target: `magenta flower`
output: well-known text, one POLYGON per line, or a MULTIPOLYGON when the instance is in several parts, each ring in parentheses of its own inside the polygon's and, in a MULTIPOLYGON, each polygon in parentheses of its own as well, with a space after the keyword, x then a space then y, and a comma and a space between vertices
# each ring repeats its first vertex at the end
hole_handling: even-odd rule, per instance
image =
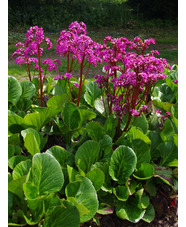
POLYGON ((74 83, 74 86, 77 88, 79 88, 79 84, 78 83, 74 83))
POLYGON ((175 79, 174 82, 176 84, 178 84, 178 79, 175 79))

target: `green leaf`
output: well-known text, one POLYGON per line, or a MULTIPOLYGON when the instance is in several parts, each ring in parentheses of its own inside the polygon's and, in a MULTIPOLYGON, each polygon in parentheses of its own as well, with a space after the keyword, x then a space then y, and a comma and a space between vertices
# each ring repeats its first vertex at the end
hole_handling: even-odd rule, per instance
POLYGON ((57 146, 54 146, 47 150, 46 153, 48 153, 52 155, 57 160, 61 166, 66 168, 68 164, 69 165, 72 166, 74 162, 74 158, 73 154, 68 151, 67 151, 62 147, 55 145, 57 146))
POLYGON ((32 133, 34 136, 38 145, 40 146, 40 136, 38 132, 32 128, 28 128, 26 129, 21 131, 21 134, 24 140, 25 140, 27 135, 30 133, 32 133))
POLYGON ((8 135, 12 135, 13 134, 18 133, 22 130, 24 129, 24 126, 23 128, 22 123, 24 123, 24 119, 21 117, 15 114, 11 114, 9 115, 8 116, 8 135))
POLYGON ((8 144, 8 159, 9 159, 13 156, 15 155, 13 154, 17 154, 20 155, 21 153, 21 148, 20 147, 16 145, 8 144))
POLYGON ((138 179, 143 180, 148 179, 152 177, 154 173, 154 169, 153 166, 148 163, 142 163, 140 167, 137 171, 137 172, 134 173, 133 176, 138 179))
POLYGON ((81 223, 85 222, 89 220, 94 216, 98 209, 98 201, 96 191, 90 180, 85 177, 79 176, 77 181, 73 182, 68 184, 65 190, 66 192, 67 200, 69 196, 70 197, 74 197, 78 203, 84 205, 89 211, 89 213, 82 216, 81 215, 80 221, 81 223))
POLYGON ((36 91, 35 85, 31 82, 29 81, 24 81, 20 82, 20 83, 22 90, 22 92, 21 99, 25 99, 29 100, 30 99, 35 95, 36 91))
POLYGON ((105 177, 103 172, 99 169, 98 168, 96 169, 97 168, 93 169, 86 174, 86 176, 90 181, 91 179, 91 181, 93 185, 97 192, 100 188, 101 188, 104 182, 105 177))
POLYGON ((23 176, 15 180, 10 181, 8 184, 8 190, 13 193, 15 194, 22 200, 24 199, 23 186, 24 182, 25 184, 26 179, 26 175, 23 176))
POLYGON ((91 167, 97 160, 99 153, 100 148, 99 147, 98 143, 94 141, 89 140, 85 142, 78 148, 78 149, 75 155, 75 162, 79 169, 81 169, 84 173, 88 173, 86 172, 90 171, 91 167))
POLYGON ((14 180, 15 180, 25 175, 27 175, 31 166, 31 162, 32 164, 31 160, 25 160, 27 161, 22 161, 18 164, 16 166, 13 171, 12 175, 14 180))
POLYGON ((68 200, 66 201, 70 201, 75 207, 76 205, 76 207, 78 210, 80 217, 80 218, 84 215, 89 213, 89 210, 83 205, 78 203, 76 199, 77 198, 72 197, 68 197, 68 200))
POLYGON ((25 161, 27 158, 25 156, 19 155, 18 155, 11 157, 8 161, 8 166, 12 169, 14 169, 18 163, 19 164, 21 161, 25 161))
POLYGON ((134 126, 137 128, 143 129, 142 130, 145 135, 146 134, 148 130, 148 126, 149 128, 147 120, 144 114, 142 112, 141 116, 136 119, 133 125, 134 126))
POLYGON ((23 186, 24 193, 27 199, 34 199, 38 197, 39 196, 39 192, 37 187, 30 182, 26 182, 28 183, 24 183, 23 186))
POLYGON ((160 152, 160 154, 162 158, 161 163, 160 161, 160 165, 165 166, 170 162, 174 160, 174 159, 178 159, 178 150, 176 146, 173 142, 164 142, 160 144, 159 145, 157 148, 160 152))
POLYGON ((8 101, 9 101, 14 104, 16 104, 20 97, 22 93, 22 89, 21 86, 16 78, 12 77, 9 76, 8 79, 8 101))
MULTIPOLYGON (((28 224, 29 225, 34 225, 38 223, 41 219, 44 213, 44 207, 43 202, 45 197, 43 195, 42 197, 38 197, 34 199, 27 199, 27 204, 30 210, 31 214, 32 215, 24 214, 23 212, 23 216, 25 220, 28 224)), ((34 187, 30 188, 30 193, 33 193, 32 189, 33 190, 35 191, 36 190, 32 188, 34 187)))
POLYGON ((62 187, 64 182, 64 178, 62 170, 59 163, 58 162, 52 155, 46 153, 42 153, 40 154, 36 154, 33 156, 32 165, 32 174, 33 178, 32 179, 32 183, 38 188, 39 194, 40 195, 48 194, 52 192, 56 192, 60 190, 62 187))
POLYGON ((137 157, 137 163, 136 168, 139 168, 140 167, 142 163, 149 163, 151 159, 150 150, 149 145, 144 142, 143 140, 137 139, 132 141, 132 147, 137 157))
POLYGON ((125 183, 128 176, 129 177, 131 175, 134 170, 136 166, 137 160, 137 158, 133 150, 129 147, 122 145, 121 145, 114 151, 111 157, 111 159, 109 167, 109 173, 113 180, 117 181, 121 184, 125 183))
POLYGON ((99 205, 99 209, 98 209, 97 213, 103 215, 113 214, 114 210, 109 204, 104 203, 100 203, 99 205))
POLYGON ((150 131, 148 135, 151 141, 150 149, 151 157, 153 160, 157 160, 160 156, 160 153, 158 149, 157 148, 159 144, 163 142, 160 136, 159 132, 151 131, 150 131))
POLYGON ((104 110, 103 100, 102 102, 101 98, 97 98, 94 102, 94 106, 97 111, 103 115, 104 115, 105 109, 104 110))
POLYGON ((40 150, 39 145, 35 136, 33 133, 28 133, 25 138, 24 141, 24 145, 25 147, 32 156, 36 154, 36 153, 40 153, 40 150))
POLYGON ((64 206, 59 206, 53 209, 53 210, 49 216, 47 216, 45 221, 43 227, 79 227, 80 223, 80 217, 77 209, 73 204, 68 201, 64 201, 64 206))
POLYGON ((104 129, 106 133, 107 134, 112 138, 114 138, 116 131, 116 127, 118 123, 113 114, 112 114, 108 116, 106 120, 104 125, 104 129))
POLYGON ((174 159, 174 160, 168 163, 167 166, 172 167, 178 167, 178 159, 174 159))
POLYGON ((71 95, 69 94, 65 94, 67 93, 60 95, 56 95, 48 100, 47 102, 47 106, 50 107, 54 106, 55 107, 61 108, 63 107, 65 103, 67 103, 71 101, 71 95))
POLYGON ((86 85, 86 91, 84 95, 85 100, 89 105, 93 107, 94 105, 95 100, 101 96, 101 92, 99 88, 98 88, 96 83, 92 81, 91 81, 87 84, 86 85))
POLYGON ((51 193, 50 195, 45 198, 44 203, 44 213, 47 215, 49 215, 56 206, 60 206, 61 204, 60 198, 54 193, 51 193))
POLYGON ((128 197, 130 198, 126 201, 121 202, 121 201, 118 202, 116 208, 116 214, 119 218, 124 219, 126 219, 130 221, 131 222, 136 223, 143 218, 144 214, 145 214, 145 210, 140 209, 138 206, 138 198, 130 197, 128 197))
POLYGON ((160 134, 161 137, 163 141, 167 141, 169 137, 173 136, 175 133, 174 128, 171 121, 167 118, 164 123, 163 125, 163 129, 161 133, 160 134))
POLYGON ((60 95, 68 93, 67 92, 67 87, 66 89, 67 83, 66 84, 65 80, 58 80, 52 92, 53 94, 53 95, 57 96, 55 95, 60 95))
POLYGON ((133 126, 132 126, 127 135, 128 135, 131 141, 137 139, 143 140, 145 143, 150 144, 151 142, 148 136, 146 135, 140 130, 133 126))
POLYGON ((70 183, 74 181, 76 181, 76 175, 79 175, 79 172, 74 169, 74 168, 67 165, 67 174, 68 172, 69 181, 70 183))
POLYGON ((113 188, 113 191, 114 195, 118 198, 118 200, 122 201, 126 201, 128 199, 129 195, 129 194, 128 190, 126 186, 121 186, 119 185, 115 188, 113 188))
POLYGON ((49 122, 51 118, 52 117, 56 115, 56 114, 60 112, 60 109, 55 107, 49 107, 45 108, 42 108, 40 112, 36 112, 28 114, 24 117, 24 124, 27 125, 29 126, 27 127, 31 127, 35 128, 35 130, 39 131, 41 128, 43 126, 49 122))
POLYGON ((153 205, 150 203, 146 210, 146 211, 142 219, 143 220, 148 223, 152 222, 155 216, 155 211, 153 205))
POLYGON ((96 112, 95 114, 92 110, 86 109, 80 109, 79 107, 79 110, 81 114, 83 121, 83 122, 90 121, 95 118, 96 118, 96 112))
POLYGON ((169 168, 162 166, 157 166, 153 169, 155 170, 154 173, 154 177, 158 177, 167 184, 171 186, 173 185, 172 174, 172 170, 169 168))
POLYGON ((74 103, 66 103, 64 109, 62 113, 62 118, 64 122, 65 125, 71 130, 72 130, 76 129, 80 127, 82 122, 81 123, 82 119, 81 114, 80 112, 74 103))
POLYGON ((103 138, 104 134, 105 134, 102 126, 97 122, 90 122, 86 124, 86 129, 88 133, 88 136, 92 139, 98 142, 99 140, 103 138))

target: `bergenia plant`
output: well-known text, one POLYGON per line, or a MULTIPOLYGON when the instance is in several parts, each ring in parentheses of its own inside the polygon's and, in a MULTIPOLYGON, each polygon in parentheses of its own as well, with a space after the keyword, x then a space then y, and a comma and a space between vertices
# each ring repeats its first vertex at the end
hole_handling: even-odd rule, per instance
MULTIPOLYGON (((51 49, 52 48, 52 44, 49 38, 47 37, 44 38, 44 32, 42 26, 40 29, 38 26, 34 26, 29 29, 26 34, 26 40, 24 44, 20 43, 16 44, 16 46, 20 46, 20 44, 22 48, 17 49, 13 54, 12 57, 16 56, 14 55, 20 55, 16 58, 15 62, 19 64, 19 66, 23 63, 27 66, 27 70, 30 81, 31 81, 30 68, 31 61, 35 63, 34 68, 38 69, 39 73, 40 87, 40 104, 43 108, 43 76, 42 74, 43 70, 41 67, 41 57, 43 49, 40 47, 44 40, 47 44, 47 49, 51 49), (37 58, 32 58, 33 55, 36 55, 37 58)), ((38 98, 39 100, 39 95, 38 98)))
MULTIPOLYGON (((123 38, 117 39, 113 39, 110 37, 106 37, 104 41, 106 44, 109 40, 112 46, 104 48, 101 53, 104 61, 109 64, 104 66, 104 75, 95 75, 96 82, 99 86, 102 92, 102 96, 105 92, 108 108, 109 113, 110 115, 113 111, 117 117, 118 115, 118 128, 120 128, 120 121, 124 115, 128 116, 125 126, 123 131, 127 131, 134 122, 136 118, 143 112, 147 110, 147 106, 149 101, 149 96, 153 89, 157 81, 161 79, 163 80, 166 76, 163 72, 166 67, 171 68, 167 63, 165 59, 157 58, 153 55, 157 54, 159 55, 158 51, 152 51, 149 53, 145 54, 145 51, 151 43, 155 43, 154 39, 145 40, 144 42, 138 37, 134 38, 133 42, 129 42, 127 39, 123 38), (135 52, 126 52, 127 47, 131 50, 135 50, 135 52), (133 116, 134 116, 132 123, 131 121, 133 116)), ((104 100, 103 96, 102 98, 103 102, 104 100)), ((106 113, 106 107, 105 110, 106 113)))
MULTIPOLYGON (((60 34, 60 37, 57 42, 56 49, 56 53, 60 55, 60 56, 67 57, 67 73, 71 73, 78 63, 79 65, 80 63, 80 79, 79 86, 75 86, 80 88, 79 89, 77 101, 77 106, 79 106, 80 102, 81 93, 82 87, 89 71, 91 63, 94 67, 96 67, 98 62, 102 64, 102 59, 100 58, 99 53, 100 44, 95 43, 90 37, 86 35, 86 25, 82 22, 78 23, 76 20, 75 22, 71 23, 68 29, 69 30, 62 30, 60 34), (85 67, 88 64, 86 71, 84 71, 85 67), (83 73, 84 75, 84 80, 83 77, 83 73)), ((63 79, 63 77, 58 77, 54 79, 56 79, 61 78, 59 79, 63 79)))

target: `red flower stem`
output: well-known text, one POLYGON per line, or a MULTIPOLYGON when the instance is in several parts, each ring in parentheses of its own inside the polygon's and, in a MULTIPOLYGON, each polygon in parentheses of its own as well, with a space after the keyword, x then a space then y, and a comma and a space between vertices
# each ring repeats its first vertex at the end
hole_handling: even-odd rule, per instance
POLYGON ((68 72, 72 72, 72 68, 74 60, 72 57, 70 68, 70 71, 68 72))
POLYGON ((30 65, 28 64, 27 63, 28 67, 28 74, 30 82, 31 82, 31 78, 30 69, 30 65))
POLYGON ((67 71, 69 74, 69 52, 67 52, 67 71))
POLYGON ((73 101, 73 97, 71 88, 69 80, 67 80, 68 82, 68 84, 71 96, 71 101, 73 101))
POLYGON ((77 102, 77 106, 79 106, 81 94, 82 85, 82 81, 83 69, 83 65, 85 57, 85 55, 83 55, 83 56, 80 67, 80 80, 79 89, 77 102))
POLYGON ((39 72, 40 86, 40 104, 42 108, 43 106, 43 82, 41 72, 41 66, 40 51, 40 45, 39 44, 37 45, 38 49, 38 58, 39 68, 39 72))

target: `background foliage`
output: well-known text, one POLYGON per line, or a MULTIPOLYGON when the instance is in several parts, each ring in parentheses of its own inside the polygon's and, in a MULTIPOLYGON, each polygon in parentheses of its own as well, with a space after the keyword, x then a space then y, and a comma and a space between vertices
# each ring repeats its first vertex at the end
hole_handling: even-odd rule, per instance
POLYGON ((18 29, 35 25, 42 26, 46 30, 53 32, 59 31, 62 27, 66 26, 73 21, 84 21, 85 24, 92 27, 113 26, 132 27, 135 23, 140 24, 142 20, 152 21, 158 26, 168 26, 177 24, 178 12, 178 2, 174 0, 167 1, 153 0, 149 1, 145 0, 84 0, 29 0, 26 1, 22 0, 9 0, 8 13, 9 11, 9 29, 18 29))

